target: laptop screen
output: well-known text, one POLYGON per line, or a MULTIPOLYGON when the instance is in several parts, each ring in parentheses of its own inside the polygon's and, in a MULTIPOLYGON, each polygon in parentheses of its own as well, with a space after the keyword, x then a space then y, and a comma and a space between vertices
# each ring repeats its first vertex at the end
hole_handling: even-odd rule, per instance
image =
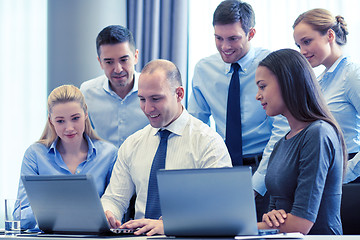
POLYGON ((32 209, 40 229, 46 233, 90 234, 102 234, 110 231, 101 203, 92 178, 90 175, 58 175, 54 176, 22 176, 22 180, 32 209))
POLYGON ((251 180, 251 167, 245 167, 223 168, 199 169, 175 170, 162 170, 158 171, 158 183, 161 207, 165 234, 169 236, 213 236, 258 235, 254 196, 251 180))

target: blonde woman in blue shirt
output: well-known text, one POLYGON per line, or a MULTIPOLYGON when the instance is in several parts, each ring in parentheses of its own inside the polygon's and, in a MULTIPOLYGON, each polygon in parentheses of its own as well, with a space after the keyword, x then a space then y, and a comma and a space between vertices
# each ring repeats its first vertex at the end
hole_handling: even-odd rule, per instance
POLYGON ((339 16, 334 17, 330 12, 324 9, 312 9, 300 15, 295 21, 293 26, 295 43, 299 47, 300 51, 307 59, 313 68, 321 65, 325 66, 325 70, 318 78, 319 83, 330 110, 341 127, 344 134, 349 156, 344 182, 359 181, 360 171, 360 154, 356 154, 360 151, 360 67, 356 64, 350 61, 348 57, 344 56, 342 46, 346 44, 348 32, 346 23, 343 17, 339 16))
MULTIPOLYGON (((40 140, 30 146, 25 152, 21 169, 21 175, 59 175, 82 174, 88 174, 93 176, 99 196, 102 196, 109 181, 114 163, 117 156, 117 148, 111 144, 100 139, 92 128, 88 117, 87 108, 83 95, 77 87, 70 85, 63 85, 53 90, 48 98, 48 120, 40 140)), ((22 229, 37 229, 36 222, 29 203, 23 184, 20 179, 18 194, 18 198, 21 199, 22 217, 21 221, 22 229)))

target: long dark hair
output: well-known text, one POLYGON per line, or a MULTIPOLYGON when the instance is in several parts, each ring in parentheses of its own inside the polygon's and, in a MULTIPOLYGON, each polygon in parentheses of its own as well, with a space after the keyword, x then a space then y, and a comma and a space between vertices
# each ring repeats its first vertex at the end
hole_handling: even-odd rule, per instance
POLYGON ((344 169, 345 170, 347 158, 347 154, 346 147, 342 131, 340 127, 331 113, 323 96, 316 78, 311 66, 305 57, 300 53, 292 49, 282 49, 271 53, 259 63, 259 66, 267 67, 277 78, 285 105, 294 118, 303 122, 312 122, 318 120, 324 120, 333 126, 339 137, 343 149, 344 169))

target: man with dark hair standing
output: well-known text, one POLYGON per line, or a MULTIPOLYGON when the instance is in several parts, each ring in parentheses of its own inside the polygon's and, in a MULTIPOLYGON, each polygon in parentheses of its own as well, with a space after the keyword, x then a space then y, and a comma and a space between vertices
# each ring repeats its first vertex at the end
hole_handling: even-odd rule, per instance
POLYGON ((264 49, 251 47, 250 42, 255 35, 255 14, 250 4, 236 0, 227 0, 220 3, 214 12, 213 21, 215 40, 218 53, 200 60, 195 67, 192 85, 192 93, 188 107, 189 113, 208 124, 211 114, 214 119, 217 131, 224 139, 229 151, 233 165, 249 165, 253 167, 253 171, 257 170, 253 176, 253 187, 257 196, 257 215, 260 222, 263 213, 267 212, 268 197, 263 199, 261 195, 266 193, 265 180, 265 174, 268 160, 274 144, 279 138, 285 134, 288 128, 285 119, 267 117, 265 111, 255 99, 257 88, 254 82, 256 69, 260 61, 268 55, 269 51, 264 49))
POLYGON ((148 124, 149 123, 139 107, 139 100, 137 96, 137 84, 139 73, 135 72, 135 66, 138 61, 138 49, 136 49, 134 40, 131 32, 126 28, 119 25, 112 25, 103 29, 98 35, 96 41, 96 45, 99 63, 105 74, 94 79, 84 82, 80 88, 84 95, 88 106, 88 111, 93 127, 100 137, 112 143, 118 148, 127 137, 148 124))

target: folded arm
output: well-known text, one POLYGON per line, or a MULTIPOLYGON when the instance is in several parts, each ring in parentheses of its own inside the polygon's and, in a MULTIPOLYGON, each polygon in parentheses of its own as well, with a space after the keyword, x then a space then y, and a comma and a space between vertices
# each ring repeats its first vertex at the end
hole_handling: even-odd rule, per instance
POLYGON ((290 213, 285 213, 285 211, 281 210, 272 210, 272 211, 268 213, 263 215, 263 221, 258 223, 258 228, 261 229, 270 229, 275 228, 280 230, 280 232, 299 232, 303 234, 308 234, 314 223, 306 219, 293 215, 290 213))

